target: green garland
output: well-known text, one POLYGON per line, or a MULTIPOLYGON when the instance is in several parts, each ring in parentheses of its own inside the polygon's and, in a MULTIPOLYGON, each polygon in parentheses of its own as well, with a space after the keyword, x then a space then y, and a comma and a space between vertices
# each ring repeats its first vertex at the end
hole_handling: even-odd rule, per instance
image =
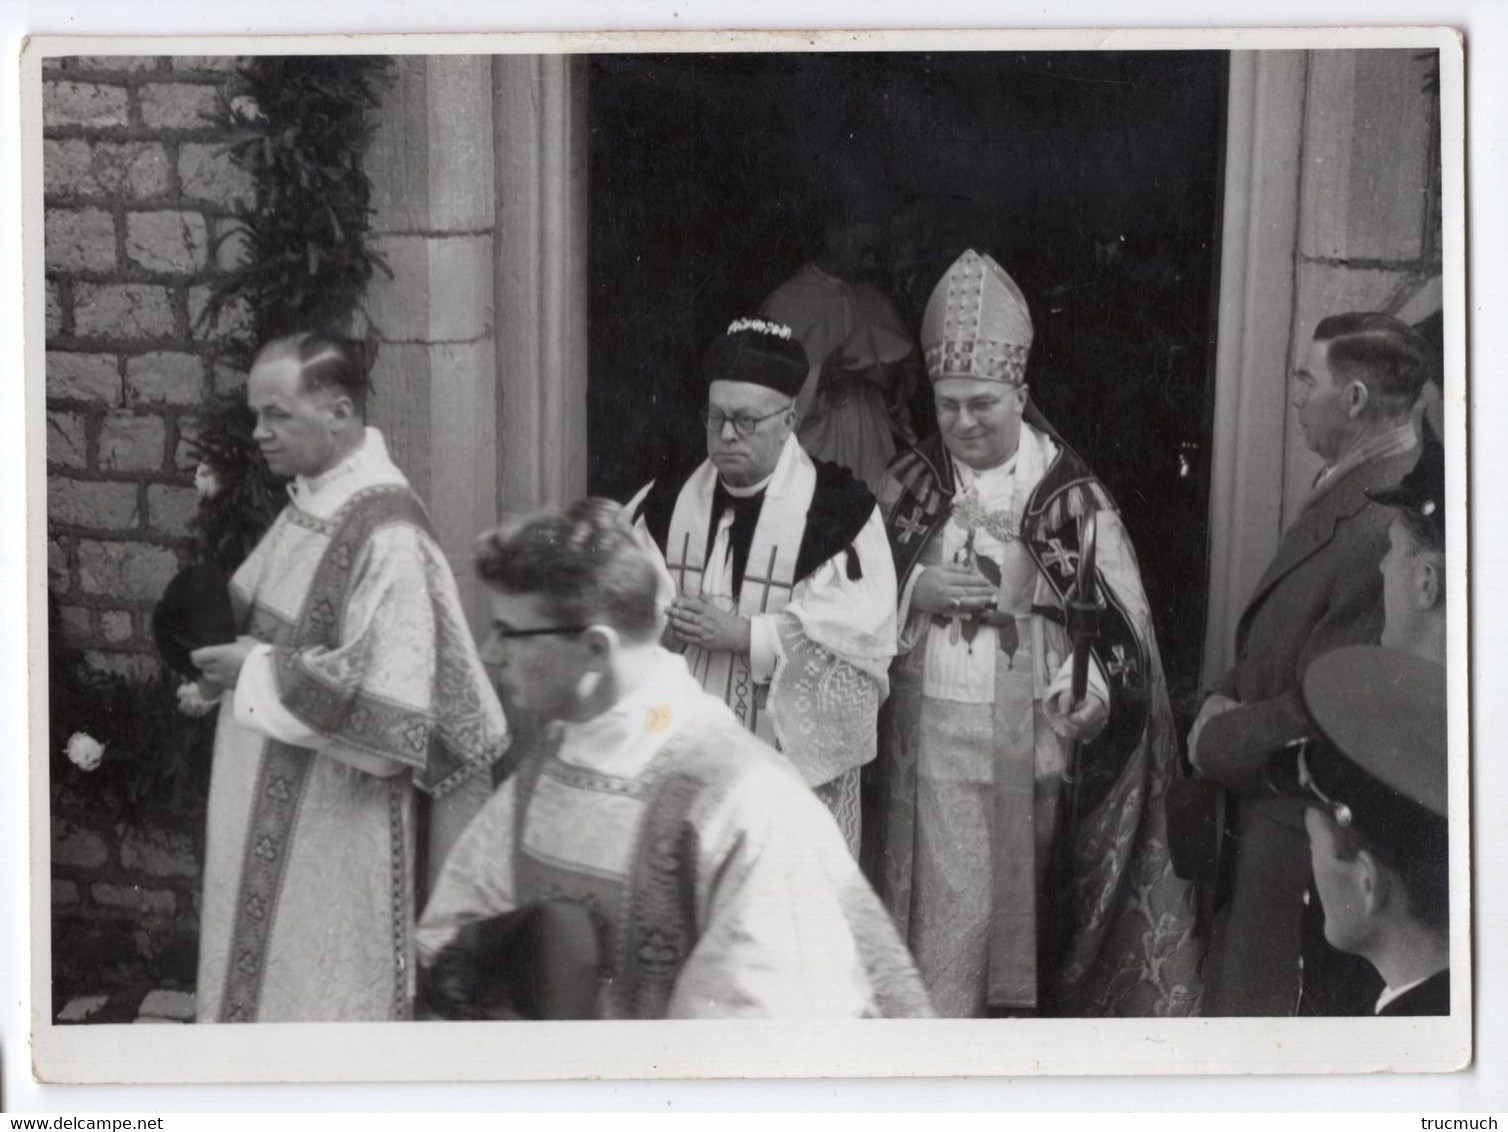
POLYGON ((363 161, 371 139, 380 91, 391 79, 392 61, 382 56, 251 57, 238 73, 244 93, 224 106, 225 126, 232 131, 231 156, 254 179, 254 203, 236 214, 250 248, 250 261, 216 287, 202 318, 211 323, 226 305, 244 301, 252 315, 252 342, 259 343, 303 329, 348 334, 367 285, 377 268, 392 276, 384 260, 368 246, 372 189, 363 161))

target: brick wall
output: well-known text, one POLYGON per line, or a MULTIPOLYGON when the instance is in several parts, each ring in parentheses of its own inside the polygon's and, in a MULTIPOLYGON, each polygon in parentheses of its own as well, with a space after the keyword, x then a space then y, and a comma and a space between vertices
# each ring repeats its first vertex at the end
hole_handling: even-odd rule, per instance
POLYGON ((217 100, 234 96, 234 57, 73 56, 44 62, 44 131, 49 587, 59 603, 62 635, 98 668, 138 677, 156 669, 146 620, 151 606, 184 559, 188 521, 196 511, 192 461, 186 452, 196 418, 209 396, 242 380, 224 361, 226 338, 247 325, 246 310, 231 311, 212 329, 197 325, 216 271, 235 265, 245 248, 228 215, 232 204, 251 201, 250 181, 225 154, 226 134, 215 125, 217 100))
POLYGON ((138 995, 153 987, 193 991, 197 967, 199 868, 197 848, 189 834, 150 827, 116 830, 106 816, 77 809, 52 814, 53 1010, 55 1014, 77 995, 134 989, 138 995))

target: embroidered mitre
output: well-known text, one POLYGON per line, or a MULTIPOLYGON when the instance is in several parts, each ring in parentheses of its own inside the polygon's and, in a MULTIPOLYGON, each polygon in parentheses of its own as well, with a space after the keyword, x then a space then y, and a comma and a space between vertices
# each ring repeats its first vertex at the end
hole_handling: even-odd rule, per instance
POLYGON ((953 263, 933 291, 925 310, 920 333, 929 378, 934 381, 947 377, 963 377, 999 381, 1014 385, 1023 383, 1033 330, 1026 299, 1010 275, 992 258, 969 249, 953 263))

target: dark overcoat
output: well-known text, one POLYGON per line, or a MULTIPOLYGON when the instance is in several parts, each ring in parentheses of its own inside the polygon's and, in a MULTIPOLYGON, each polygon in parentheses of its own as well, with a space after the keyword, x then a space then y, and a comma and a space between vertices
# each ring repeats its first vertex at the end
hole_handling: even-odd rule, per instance
POLYGON ((1291 1015, 1300 991, 1303 903, 1311 872, 1302 801, 1276 796, 1264 788, 1254 757, 1303 734, 1306 724, 1298 690, 1304 670, 1313 658, 1338 647, 1378 641, 1383 621, 1381 561, 1388 549, 1388 527, 1396 512, 1367 498, 1366 491, 1394 486, 1417 460, 1417 447, 1360 463, 1313 497, 1287 531, 1237 625, 1235 665, 1216 689, 1242 705, 1209 720, 1198 742, 1199 773, 1230 788, 1233 800, 1228 851, 1206 967, 1204 1014, 1228 1016, 1291 1015))

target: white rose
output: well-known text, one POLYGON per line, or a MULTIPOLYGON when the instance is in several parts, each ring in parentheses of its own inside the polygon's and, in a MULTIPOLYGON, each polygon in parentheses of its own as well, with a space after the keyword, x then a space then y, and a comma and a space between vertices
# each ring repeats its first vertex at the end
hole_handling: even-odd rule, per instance
POLYGON ((264 120, 264 116, 259 105, 255 99, 248 95, 241 95, 232 99, 230 103, 231 109, 240 120, 247 122, 256 122, 264 120))
POLYGON ((106 747, 87 733, 77 732, 72 735, 68 741, 66 749, 67 756, 71 762, 85 772, 93 771, 99 766, 106 747))
POLYGON ((212 499, 218 496, 221 487, 218 475, 209 464, 202 462, 196 467, 195 478, 195 488, 200 497, 206 499, 212 499))
POLYGON ((191 681, 177 687, 176 693, 180 712, 191 717, 203 717, 213 710, 220 700, 219 694, 212 698, 206 698, 198 681, 191 681))

